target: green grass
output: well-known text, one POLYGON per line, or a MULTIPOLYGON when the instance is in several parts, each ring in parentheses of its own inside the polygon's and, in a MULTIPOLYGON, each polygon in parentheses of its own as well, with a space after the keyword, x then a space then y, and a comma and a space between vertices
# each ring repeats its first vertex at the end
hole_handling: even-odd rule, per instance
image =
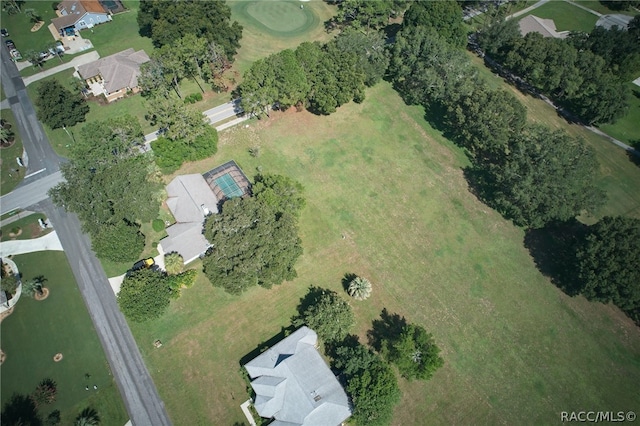
POLYGON ((98 339, 66 258, 63 252, 39 252, 16 256, 14 260, 26 280, 42 274, 48 279, 44 286, 50 289, 50 296, 43 301, 36 301, 24 296, 17 303, 12 314, 2 321, 1 345, 8 357, 1 367, 1 398, 3 405, 14 392, 28 394, 34 390, 39 381, 45 378, 52 378, 58 385, 57 402, 40 410, 42 417, 57 408, 62 412, 62 424, 72 424, 74 417, 87 406, 96 408, 104 425, 123 425, 128 417, 98 339), (56 364, 52 358, 58 352, 63 353, 64 359, 56 364), (88 379, 84 378, 86 373, 92 376, 88 379), (98 385, 98 390, 93 389, 94 384, 98 385), (89 384, 90 392, 84 389, 89 384))
POLYGON ((150 38, 141 37, 138 32, 138 25, 136 19, 139 6, 139 0, 126 0, 122 2, 128 11, 113 16, 113 21, 93 27, 93 33, 86 30, 82 31, 82 36, 90 40, 102 58, 103 57, 119 52, 128 48, 132 48, 136 51, 142 49, 149 55, 153 52, 153 45, 150 38))
POLYGON ((232 12, 232 20, 236 20, 243 25, 243 36, 240 42, 241 45, 233 68, 238 74, 237 79, 256 60, 287 48, 294 48, 304 41, 326 41, 332 38, 335 34, 328 34, 324 29, 324 22, 330 18, 335 13, 336 7, 320 1, 305 2, 277 1, 237 1, 229 2, 232 12), (299 9, 300 4, 304 5, 304 9, 299 9))
POLYGON ((549 19, 553 19, 558 31, 575 31, 590 32, 594 27, 599 17, 575 6, 563 1, 553 1, 543 5, 518 18, 520 19, 529 15, 534 15, 541 18, 549 19))
POLYGON ((596 0, 572 0, 573 3, 576 3, 602 14, 623 14, 633 16, 637 15, 639 13, 632 9, 625 11, 614 10, 610 9, 600 1, 596 0))
POLYGON ((0 236, 0 241, 19 240, 26 240, 43 236, 51 232, 51 228, 43 230, 38 223, 38 219, 46 219, 45 215, 40 213, 36 213, 10 223, 0 228, 1 235, 0 236), (19 228, 23 231, 17 236, 12 238, 8 235, 16 228, 19 228))
POLYGON ((0 196, 10 192, 23 180, 25 172, 25 168, 18 166, 16 158, 22 156, 23 150, 23 146, 15 121, 12 111, 9 109, 0 109, 0 117, 12 125, 11 129, 14 133, 15 142, 11 147, 5 148, 0 148, 0 196))
POLYGON ((9 15, 3 10, 0 14, 0 19, 2 23, 2 27, 8 29, 10 36, 7 38, 14 41, 17 49, 24 55, 28 50, 43 51, 48 44, 55 41, 47 26, 51 23, 50 20, 56 17, 51 1, 26 0, 21 7, 23 12, 15 15, 9 15), (24 14, 24 10, 30 8, 35 9, 40 15, 45 24, 36 32, 30 32, 33 25, 28 16, 24 14))
MULTIPOLYGON (((384 306, 431 331, 442 350, 446 365, 427 383, 400 381, 404 396, 395 413, 394 424, 412 424, 427 417, 432 424, 544 424, 557 421, 559 411, 578 409, 628 410, 640 404, 636 390, 640 374, 640 341, 636 326, 615 308, 566 296, 539 273, 523 243, 524 233, 471 195, 460 169, 468 164, 463 152, 423 121, 424 109, 406 106, 386 82, 367 91, 367 100, 360 105, 349 103, 327 118, 300 112, 275 113, 271 120, 255 121, 249 128, 239 127, 221 133, 219 153, 212 159, 184 166, 180 173, 202 172, 233 157, 250 177, 259 166, 265 172, 285 174, 303 183, 308 201, 299 225, 305 253, 297 265, 298 279, 269 290, 255 288, 236 298, 212 287, 202 276, 159 320, 131 326, 172 419, 175 424, 212 424, 223 418, 227 424, 244 421, 238 405, 248 397, 239 370, 239 360, 289 324, 299 299, 311 284, 342 292, 341 279, 345 273, 363 274, 373 281, 373 295, 365 302, 352 302, 357 318, 356 332, 363 338, 384 306), (248 147, 260 145, 261 157, 250 157, 248 147), (161 349, 152 348, 155 338, 164 342, 161 349)), ((619 177, 628 163, 608 163, 610 174, 619 177)), ((640 184, 638 170, 629 183, 640 184)))
POLYGON ((629 110, 626 115, 613 124, 609 124, 600 126, 601 130, 613 137, 628 144, 640 149, 640 87, 632 83, 628 83, 629 93, 628 99, 629 101, 629 110))
POLYGON ((42 64, 42 68, 33 66, 33 65, 23 69, 20 72, 21 77, 31 76, 39 73, 53 68, 62 64, 67 63, 74 59, 76 56, 81 55, 87 53, 87 51, 84 51, 77 54, 72 55, 66 54, 62 55, 59 59, 57 56, 52 57, 46 61, 42 64))

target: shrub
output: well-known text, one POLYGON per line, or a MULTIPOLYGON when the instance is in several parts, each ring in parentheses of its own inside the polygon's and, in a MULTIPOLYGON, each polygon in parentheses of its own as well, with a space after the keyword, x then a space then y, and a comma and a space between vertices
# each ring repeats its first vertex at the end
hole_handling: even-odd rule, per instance
POLYGON ((152 222, 152 229, 156 232, 162 232, 165 228, 164 221, 161 219, 154 219, 152 222))
POLYGON ((166 272, 170 275, 176 275, 181 273, 184 269, 184 262, 183 258, 180 254, 176 252, 172 252, 165 255, 165 268, 166 272))
POLYGON ((198 92, 199 93, 194 93, 189 95, 184 98, 184 103, 187 104, 193 104, 203 99, 202 94, 198 92))

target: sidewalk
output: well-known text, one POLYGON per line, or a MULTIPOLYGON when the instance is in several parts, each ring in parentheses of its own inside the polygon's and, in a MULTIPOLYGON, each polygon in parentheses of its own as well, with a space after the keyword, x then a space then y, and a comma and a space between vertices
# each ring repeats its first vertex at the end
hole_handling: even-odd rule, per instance
POLYGON ((35 214, 35 212, 27 210, 24 210, 6 219, 0 221, 0 226, 4 226, 23 218, 29 216, 33 214, 35 214))
POLYGON ((95 50, 93 51, 76 57, 69 62, 65 63, 44 71, 42 71, 34 75, 25 77, 23 79, 25 86, 29 84, 39 80, 55 74, 64 70, 72 68, 88 63, 95 61, 100 58, 99 54, 95 50))
POLYGON ((550 0, 541 0, 539 1, 533 5, 513 14, 506 17, 506 20, 520 16, 525 14, 543 5, 549 1, 550 0))
POLYGON ((17 255, 31 252, 52 250, 63 251, 62 246, 55 230, 45 236, 39 238, 27 240, 13 240, 0 243, 0 257, 3 257, 11 255, 17 255))

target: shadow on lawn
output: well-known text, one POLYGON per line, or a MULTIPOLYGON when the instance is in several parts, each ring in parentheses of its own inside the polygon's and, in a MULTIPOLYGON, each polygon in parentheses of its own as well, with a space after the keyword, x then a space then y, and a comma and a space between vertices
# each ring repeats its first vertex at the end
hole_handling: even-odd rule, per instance
POLYGON ((580 283, 577 278, 576 251, 577 243, 585 237, 588 227, 574 219, 566 222, 555 222, 539 229, 531 229, 526 232, 524 239, 524 244, 533 258, 537 268, 542 274, 550 278, 552 283, 569 295, 574 297, 581 292, 580 283))
POLYGON ((381 313, 381 318, 377 319, 372 322, 372 329, 367 332, 368 341, 370 346, 374 348, 376 351, 381 352, 383 341, 394 341, 402 332, 402 331, 407 324, 406 318, 396 313, 390 315, 385 307, 381 313))
POLYGON ((36 406, 31 397, 15 393, 14 393, 9 400, 4 405, 1 416, 2 418, 2 424, 13 425, 24 425, 37 426, 42 425, 42 422, 38 415, 36 406))

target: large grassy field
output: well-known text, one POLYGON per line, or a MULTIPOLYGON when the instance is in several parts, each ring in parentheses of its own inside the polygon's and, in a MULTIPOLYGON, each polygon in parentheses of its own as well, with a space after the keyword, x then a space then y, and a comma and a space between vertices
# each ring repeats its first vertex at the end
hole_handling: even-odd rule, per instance
POLYGON ((596 0, 570 0, 573 2, 588 8, 602 14, 614 14, 637 15, 638 13, 631 8, 628 10, 613 10, 607 7, 603 2, 596 0))
POLYGON ((12 314, 1 322, 1 346, 7 357, 1 368, 1 400, 3 405, 15 392, 25 395, 31 393, 42 379, 51 377, 57 384, 57 402, 39 409, 43 417, 56 408, 62 412, 62 424, 69 425, 80 411, 89 406, 97 410, 104 425, 123 425, 128 417, 85 305, 77 287, 64 253, 48 251, 15 256, 14 260, 26 281, 42 274, 48 280, 44 285, 51 290, 49 297, 43 301, 36 301, 23 295, 16 305, 12 314), (64 359, 56 364, 52 358, 58 352, 63 354, 64 359), (94 384, 98 386, 97 390, 92 389, 94 384), (86 391, 84 386, 89 386, 90 390, 86 391))
POLYGON ((578 31, 589 32, 593 29, 598 18, 597 16, 571 4, 563 1, 552 1, 541 6, 522 16, 521 18, 530 15, 534 15, 541 18, 549 19, 553 19, 558 31, 578 31))
POLYGON ((9 33, 8 39, 14 40, 17 49, 24 55, 29 50, 42 51, 50 43, 55 42, 47 27, 56 16, 54 9, 52 6, 53 2, 47 1, 29 0, 24 2, 20 2, 22 12, 14 15, 10 15, 3 9, 0 15, 0 20, 2 23, 2 27, 7 29, 9 33), (34 25, 30 20, 29 16, 23 12, 29 9, 34 9, 45 23, 40 29, 34 32, 31 31, 34 25))
MULTIPOLYGON (((367 100, 361 105, 350 103, 328 118, 293 112, 275 114, 272 119, 222 133, 218 156, 183 168, 180 173, 204 171, 233 157, 250 176, 259 166, 264 171, 285 174, 299 180, 306 187, 307 205, 300 219, 304 253, 297 266, 298 279, 269 290, 256 288, 237 298, 212 287, 203 277, 175 303, 161 320, 131 325, 174 424, 230 424, 243 419, 238 405, 248 398, 239 371, 239 360, 288 325, 300 298, 312 284, 342 292, 341 279, 345 273, 364 274, 374 283, 374 295, 366 302, 352 302, 357 316, 357 332, 362 338, 383 308, 400 314, 430 330, 443 350, 446 365, 428 383, 400 381, 404 396, 395 413, 394 424, 416 424, 416 419, 427 419, 430 424, 544 424, 558 421, 561 410, 636 410, 640 403, 637 387, 640 376, 640 337, 637 327, 615 308, 566 296, 539 273, 523 243, 524 232, 470 195, 461 169, 468 163, 462 152, 425 122, 422 108, 406 106, 388 84, 382 83, 367 92, 367 100), (246 150, 260 145, 262 155, 254 159, 246 150), (152 348, 155 338, 163 341, 161 349, 152 348)), ((619 150, 607 144, 600 153, 613 161, 603 164, 601 182, 606 188, 608 179, 634 170, 636 174, 624 177, 637 186, 640 173, 619 150)), ((622 213, 615 193, 609 211, 622 213)))

